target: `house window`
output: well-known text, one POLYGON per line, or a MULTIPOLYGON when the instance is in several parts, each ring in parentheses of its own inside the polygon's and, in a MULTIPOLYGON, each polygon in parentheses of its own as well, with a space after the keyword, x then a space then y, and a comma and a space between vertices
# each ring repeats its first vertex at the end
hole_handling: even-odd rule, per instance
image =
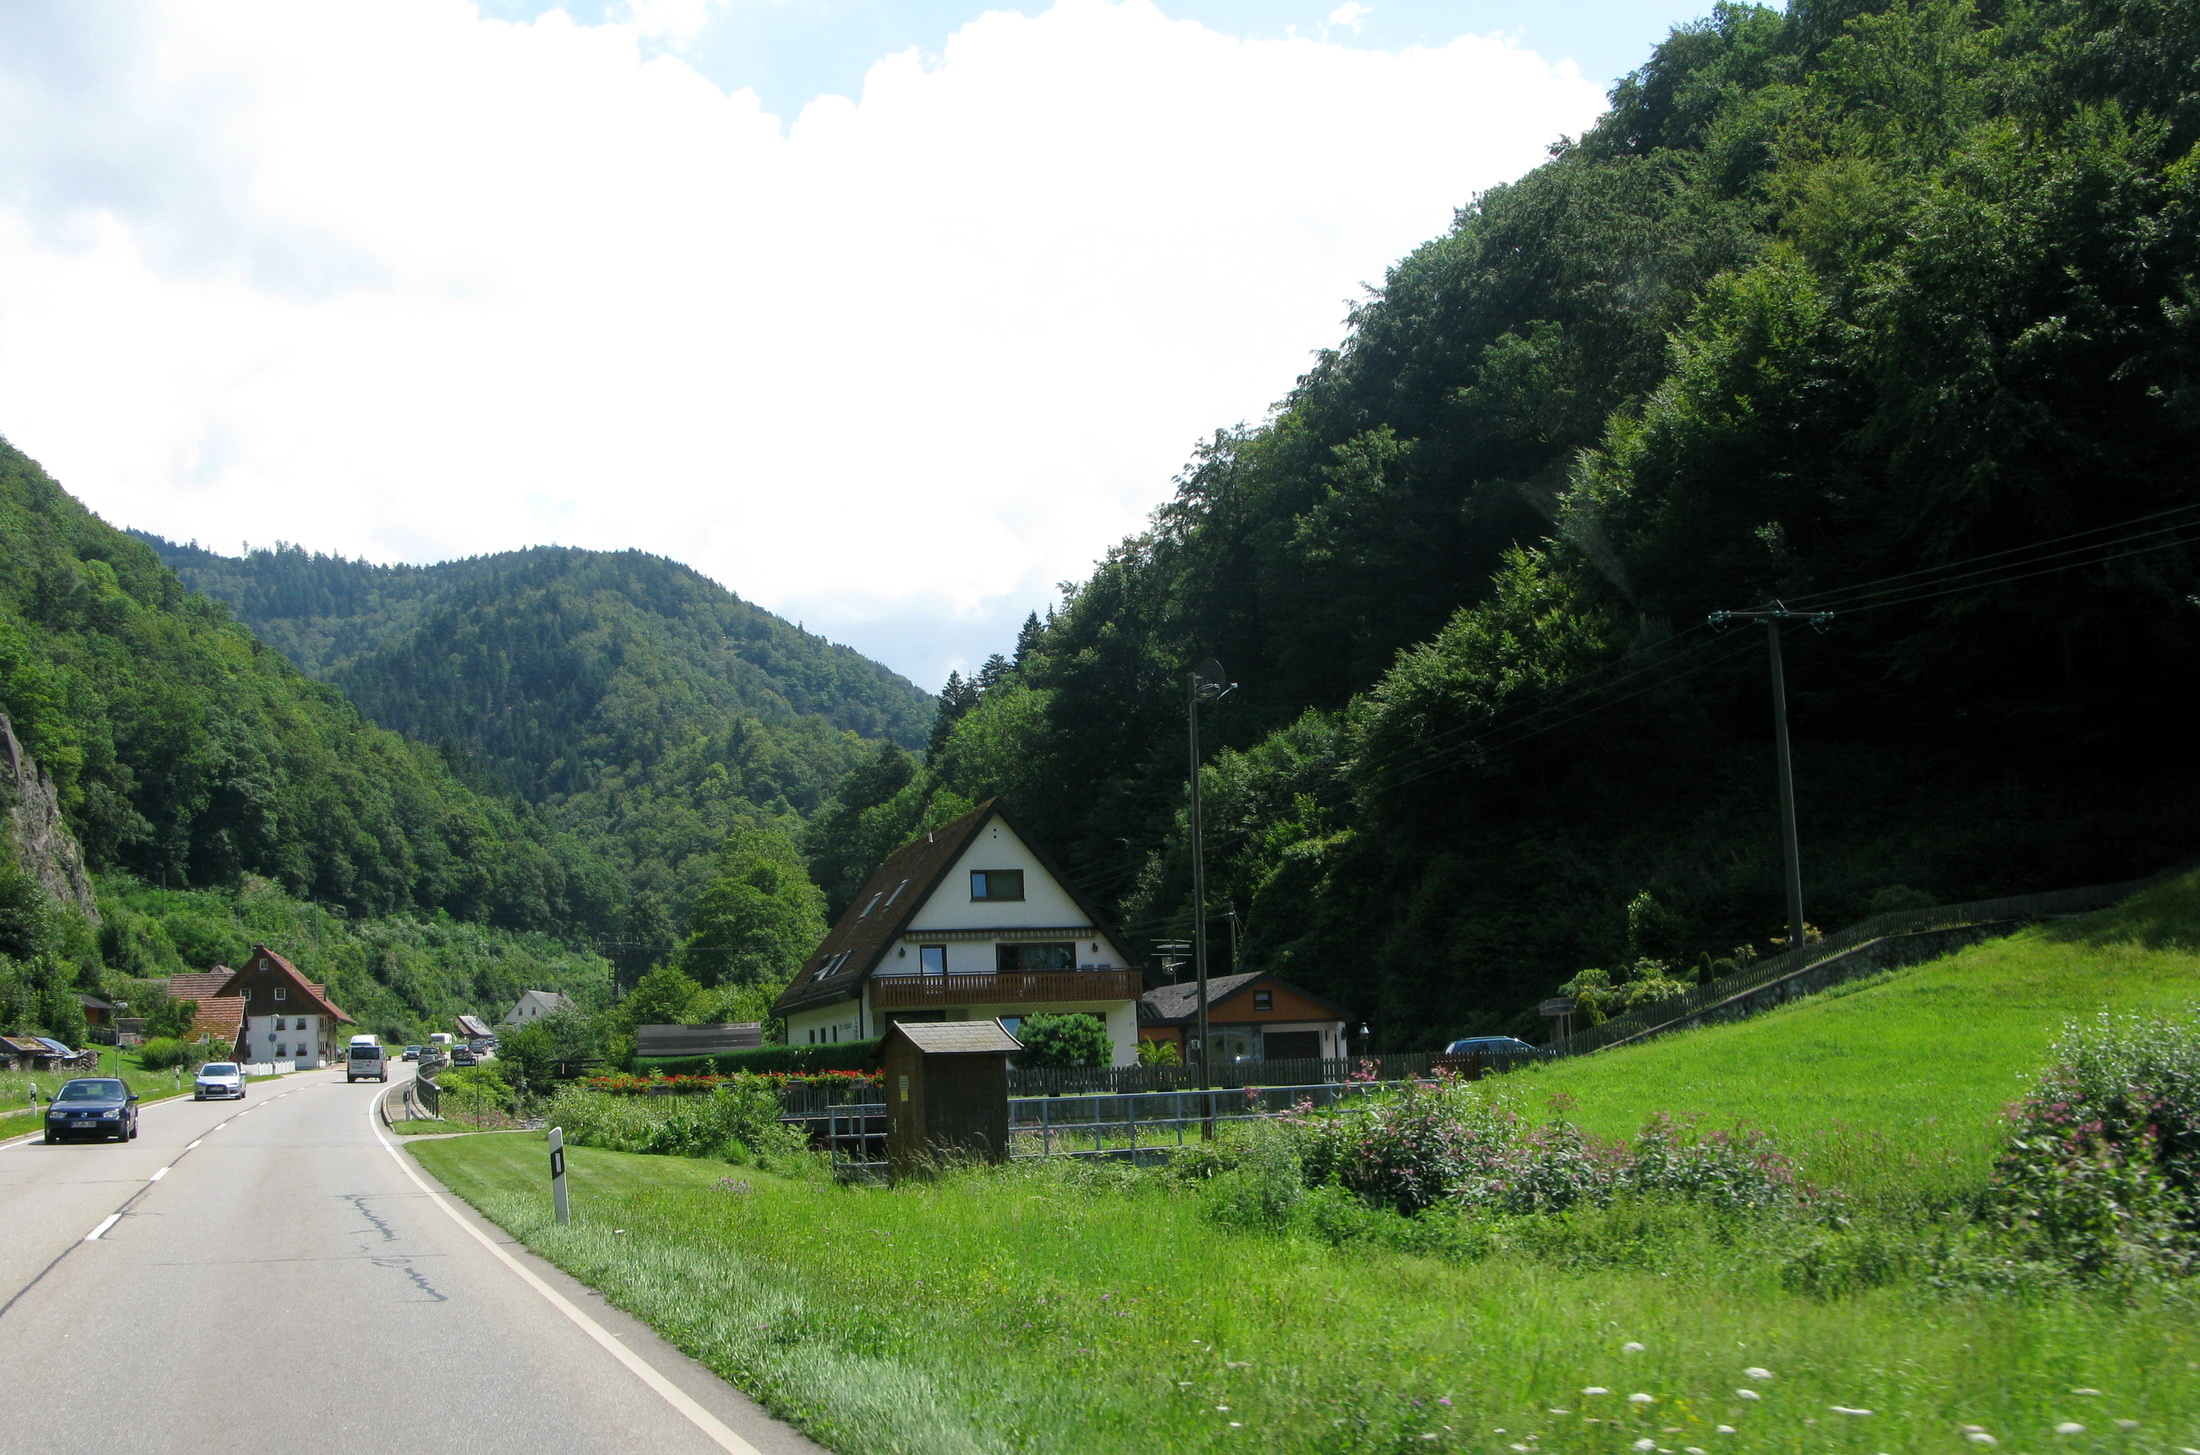
POLYGON ((926 945, 919 948, 920 974, 928 976, 939 976, 946 974, 947 947, 943 945, 926 945))
POLYGON ((1258 990, 1253 993, 1253 1006, 1256 1011, 1273 1011, 1273 992, 1268 990, 1258 990))
POLYGON ((276 1001, 282 1001, 286 999, 286 987, 279 985, 272 987, 272 999, 276 1001))
POLYGON ((1004 972, 1073 970, 1075 966, 1075 949, 1073 943, 996 943, 997 970, 1004 972))
POLYGON ((998 870, 994 871, 971 871, 971 897, 973 901, 1022 901, 1024 897, 1024 878, 1022 870, 998 870))

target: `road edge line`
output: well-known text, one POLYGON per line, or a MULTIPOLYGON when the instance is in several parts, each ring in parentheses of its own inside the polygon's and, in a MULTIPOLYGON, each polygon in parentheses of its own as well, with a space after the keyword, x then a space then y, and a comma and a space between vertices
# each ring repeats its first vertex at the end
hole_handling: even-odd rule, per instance
POLYGON ((394 1087, 382 1091, 368 1107, 368 1126, 376 1139, 423 1194, 487 1250, 698 1429, 730 1455, 763 1455, 759 1450, 718 1419, 662 1373, 563 1296, 457 1211, 448 1200, 428 1185, 400 1151, 375 1125, 378 1106, 394 1087))

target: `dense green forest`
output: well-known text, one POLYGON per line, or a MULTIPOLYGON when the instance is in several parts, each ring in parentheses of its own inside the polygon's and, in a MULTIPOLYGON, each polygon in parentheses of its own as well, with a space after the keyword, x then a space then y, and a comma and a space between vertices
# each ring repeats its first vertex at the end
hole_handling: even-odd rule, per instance
POLYGON ((1676 32, 1614 92, 1605 117, 1524 178, 1476 197, 1449 231, 1400 262, 1267 423, 1215 434, 1153 519, 973 682, 951 680, 925 762, 883 749, 812 823, 810 849, 827 891, 945 796, 1001 794, 1148 942, 1189 925, 1183 835, 1184 667, 1214 655, 1241 687, 1207 712, 1210 882, 1242 915, 1242 961, 1288 974, 1365 1014, 1391 1046, 1495 1026, 1537 1032, 1532 1003, 1585 967, 1642 975, 1765 947, 1783 924, 1764 631, 1708 627, 1707 614, 1779 600, 1835 618, 1785 637, 1810 918, 1830 927, 1882 906, 2100 882, 2160 867, 2200 848, 2187 701, 2200 654, 2194 449, 2200 417, 2200 9, 2163 0, 1795 1, 1786 11, 1731 4, 1676 32))
POLYGON ((613 922, 628 889, 600 850, 523 805, 459 780, 435 751, 365 721, 337 687, 311 681, 232 619, 226 608, 189 590, 149 547, 100 521, 22 454, 0 441, 0 702, 29 751, 56 780, 62 810, 93 871, 125 871, 150 884, 229 886, 257 874, 293 894, 361 914, 419 910, 521 930, 613 922))
POLYGON ((675 920, 685 919, 727 834, 755 815, 809 815, 877 739, 919 744, 934 715, 928 696, 884 667, 756 608, 686 567, 645 553, 542 548, 423 567, 383 566, 281 547, 232 558, 142 535, 191 587, 230 604, 245 624, 311 675, 335 683, 370 720, 437 748, 464 779, 536 803, 555 827, 597 847, 632 893, 656 896, 675 920))

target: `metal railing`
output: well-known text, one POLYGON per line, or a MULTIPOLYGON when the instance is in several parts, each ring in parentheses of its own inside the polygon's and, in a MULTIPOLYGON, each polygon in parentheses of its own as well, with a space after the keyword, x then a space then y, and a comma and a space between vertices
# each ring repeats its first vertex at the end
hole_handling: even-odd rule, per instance
MULTIPOLYGON (((1398 1081, 1430 1076, 1441 1068, 1472 1076, 1551 1058, 1543 1048, 1500 1056, 1448 1057, 1438 1053, 1403 1053, 1334 1058, 1250 1059, 1215 1063, 1212 1084, 1221 1089, 1337 1083, 1368 1076, 1381 1081, 1398 1081)), ((1072 1067, 1010 1068, 1009 1083, 1011 1096, 1125 1094, 1198 1090, 1200 1073, 1194 1065, 1138 1065, 1094 1068, 1072 1067)))
POLYGON ((1018 971, 879 976, 869 982, 873 1006, 883 1009, 941 1008, 977 1005, 1136 1000, 1145 990, 1142 974, 1134 970, 1094 970, 1086 971, 1018 971))
POLYGON ((1815 943, 1761 960, 1737 972, 1668 999, 1638 1007, 1554 1043, 1549 1049, 1560 1056, 1587 1054, 1692 1015, 1848 953, 1869 942, 1887 937, 2011 921, 2029 921, 2101 910, 2181 872, 2181 868, 2126 882, 1880 914, 1848 927, 1815 943))
POLYGON ((430 1073, 435 1068, 425 1064, 408 1084, 407 1099, 429 1119, 441 1119, 440 1106, 440 1089, 430 1073))
POLYGON ((1318 1110, 1361 1110, 1369 1097, 1396 1089, 1401 1082, 1322 1082, 1304 1084, 1215 1089, 1009 1098, 1010 1157, 1025 1160, 1059 1157, 1143 1160, 1178 1149, 1209 1126, 1258 1120, 1305 1105, 1318 1110))

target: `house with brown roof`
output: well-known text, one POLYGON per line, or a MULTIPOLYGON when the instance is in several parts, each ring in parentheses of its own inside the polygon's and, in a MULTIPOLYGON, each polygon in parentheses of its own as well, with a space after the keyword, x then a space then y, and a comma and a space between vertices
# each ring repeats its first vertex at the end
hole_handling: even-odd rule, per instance
MULTIPOLYGON (((1214 1066, 1254 1060, 1325 1059, 1346 1057, 1347 1010, 1263 971, 1211 977, 1208 983, 1208 1023, 1214 1066)), ((1140 998, 1138 1038, 1176 1045, 1180 1059, 1189 1064, 1191 1044, 1197 1037, 1197 989, 1195 981, 1158 986, 1140 998)))
POLYGON ((292 1061, 300 1071, 336 1061, 343 1055, 339 1028, 356 1023, 327 997, 326 986, 310 981, 287 960, 263 945, 255 945, 251 956, 218 990, 215 999, 240 998, 242 1026, 236 1040, 236 1057, 243 1061, 292 1061))
POLYGON ((1001 1020, 1012 1031, 1034 1013, 1089 1013, 1106 1023, 1117 1065, 1136 1063, 1137 1000, 1145 981, 1102 914, 1000 805, 990 802, 898 849, 880 865, 776 1003, 792 1044, 821 1044, 880 1036, 894 1022, 1001 1020))
POLYGON ((196 1001, 197 1010, 186 1040, 209 1040, 234 1053, 243 1029, 245 998, 240 995, 224 995, 223 991, 236 972, 228 966, 218 964, 210 971, 168 976, 167 993, 172 1000, 196 1001))

